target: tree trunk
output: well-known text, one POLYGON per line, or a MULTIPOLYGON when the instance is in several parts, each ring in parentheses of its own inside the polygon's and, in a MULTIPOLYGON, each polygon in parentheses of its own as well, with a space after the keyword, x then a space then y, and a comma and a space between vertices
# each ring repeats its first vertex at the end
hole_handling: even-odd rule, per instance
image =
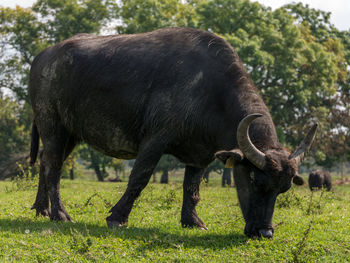
POLYGON ((74 180, 74 159, 70 160, 72 161, 72 163, 71 167, 69 171, 71 181, 72 180, 74 180))
POLYGON ((70 179, 73 180, 74 180, 74 169, 72 169, 74 168, 70 169, 69 173, 70 171, 70 179))
POLYGON ((231 186, 231 168, 224 168, 224 169, 222 177, 222 187, 225 187, 226 183, 229 186, 231 186))
POLYGON ((161 177, 160 183, 164 184, 168 184, 168 170, 163 170, 163 173, 161 177))
POLYGON ((95 172, 97 176, 98 180, 98 181, 103 182, 104 180, 102 173, 101 173, 99 165, 95 163, 92 164, 92 165, 95 172))
POLYGON ((103 182, 104 180, 103 174, 102 174, 99 163, 96 160, 94 153, 91 149, 90 151, 91 165, 91 166, 94 170, 97 176, 98 180, 98 181, 103 182))
POLYGON ((106 167, 103 163, 102 168, 102 174, 103 178, 109 177, 107 176, 109 175, 106 169, 106 167))
POLYGON ((156 183, 156 173, 153 173, 153 183, 156 183))

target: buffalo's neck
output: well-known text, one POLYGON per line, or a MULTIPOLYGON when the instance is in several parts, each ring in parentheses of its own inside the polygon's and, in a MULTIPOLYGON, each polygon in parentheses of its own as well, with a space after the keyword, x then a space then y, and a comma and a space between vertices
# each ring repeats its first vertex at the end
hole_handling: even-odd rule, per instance
POLYGON ((270 115, 269 116, 261 117, 261 119, 257 120, 254 121, 256 122, 251 124, 249 134, 250 138, 253 143, 259 150, 264 151, 265 151, 272 148, 280 148, 280 144, 278 140, 275 128, 270 115))
POLYGON ((228 102, 231 107, 229 112, 235 119, 233 127, 234 131, 234 147, 238 146, 236 139, 237 130, 239 122, 246 116, 251 114, 258 113, 262 114, 262 117, 258 118, 251 123, 249 130, 249 135, 251 140, 257 148, 265 152, 267 149, 280 147, 274 123, 267 107, 259 94, 257 89, 251 81, 249 77, 245 78, 242 78, 236 81, 232 89, 234 91, 230 94, 235 98, 230 98, 234 103, 228 102))

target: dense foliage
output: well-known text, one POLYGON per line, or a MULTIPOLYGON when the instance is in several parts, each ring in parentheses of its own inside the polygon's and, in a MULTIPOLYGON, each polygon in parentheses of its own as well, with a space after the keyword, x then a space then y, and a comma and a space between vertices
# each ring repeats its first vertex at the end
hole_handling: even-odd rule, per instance
MULTIPOLYGON (((246 0, 191 0, 187 1, 167 0, 124 0, 120 1, 104 0, 39 0, 30 8, 0 8, 0 89, 11 97, 0 95, 0 116, 7 116, 0 120, 0 161, 6 161, 9 156, 28 149, 31 120, 31 113, 27 90, 29 68, 34 57, 43 49, 75 34, 84 32, 98 34, 115 24, 114 33, 133 33, 144 32, 167 26, 189 26, 211 31, 225 38, 235 49, 246 66, 271 111, 281 143, 292 148, 299 144, 310 124, 316 121, 320 123, 320 129, 309 160, 309 165, 315 162, 320 165, 330 167, 340 161, 345 162, 350 156, 350 117, 350 31, 339 31, 330 22, 330 14, 301 4, 291 4, 274 11, 257 3, 246 0)), ((103 157, 88 147, 82 147, 76 158, 84 158, 91 167, 96 167, 96 161, 102 169, 113 165, 112 159, 103 157)))

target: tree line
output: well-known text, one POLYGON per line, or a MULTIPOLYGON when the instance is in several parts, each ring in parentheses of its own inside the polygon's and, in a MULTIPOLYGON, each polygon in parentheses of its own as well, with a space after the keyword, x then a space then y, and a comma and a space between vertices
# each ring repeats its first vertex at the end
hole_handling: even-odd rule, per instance
MULTIPOLYGON (((226 40, 234 47, 250 74, 271 112, 281 144, 294 149, 303 138, 311 122, 318 122, 320 126, 307 166, 315 164, 329 168, 349 159, 350 133, 350 31, 339 31, 330 21, 330 13, 314 9, 300 3, 290 4, 275 10, 248 0, 190 0, 186 1, 170 0, 38 0, 29 8, 10 8, 0 7, 0 142, 0 179, 2 178, 1 169, 11 160, 25 156, 29 149, 32 114, 28 94, 28 79, 31 63, 36 55, 47 47, 79 33, 104 34, 128 34, 145 32, 164 27, 173 26, 194 27, 213 32, 226 40)), ((125 170, 125 163, 100 154, 86 145, 81 145, 71 156, 67 164, 73 172, 76 159, 84 160, 87 165, 94 170, 100 181, 106 176, 106 169, 111 167, 117 171, 125 170)), ((157 171, 167 174, 170 170, 181 168, 179 162, 171 156, 164 156, 158 166, 157 171)))

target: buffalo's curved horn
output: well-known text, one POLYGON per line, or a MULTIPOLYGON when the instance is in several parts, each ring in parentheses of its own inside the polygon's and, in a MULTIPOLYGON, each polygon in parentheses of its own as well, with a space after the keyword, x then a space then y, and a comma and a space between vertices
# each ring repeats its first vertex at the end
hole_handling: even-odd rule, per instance
POLYGON ((237 141, 240 149, 247 159, 257 167, 262 170, 265 166, 266 162, 265 158, 265 154, 255 147, 253 143, 251 141, 249 135, 249 127, 252 121, 256 119, 257 118, 262 116, 262 114, 254 113, 256 114, 251 114, 242 119, 240 123, 239 124, 237 131, 237 141))
POLYGON ((300 144, 298 148, 287 158, 291 159, 295 159, 299 165, 301 163, 304 157, 305 153, 307 153, 309 150, 315 137, 318 125, 316 122, 309 131, 306 136, 300 144))

